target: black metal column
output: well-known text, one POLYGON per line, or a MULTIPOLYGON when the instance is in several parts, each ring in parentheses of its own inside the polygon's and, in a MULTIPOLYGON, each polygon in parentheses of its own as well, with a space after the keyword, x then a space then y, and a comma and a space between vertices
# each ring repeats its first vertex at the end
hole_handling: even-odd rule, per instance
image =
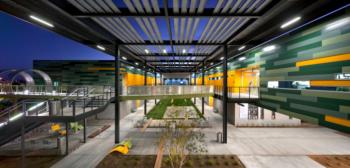
MULTIPOLYGON (((194 73, 194 85, 196 85, 196 81, 198 79, 196 77, 196 73, 194 73)), ((196 101, 197 97, 194 97, 194 103, 196 106, 196 101)))
MULTIPOLYGON (((202 74, 202 85, 206 84, 205 83, 204 81, 205 77, 205 73, 204 70, 205 72, 204 67, 205 69, 204 65, 205 65, 203 61, 202 74)), ((202 97, 202 113, 204 116, 204 97, 202 97)))
POLYGON ((227 58, 228 54, 227 45, 224 45, 223 47, 224 51, 223 68, 223 87, 222 92, 223 97, 222 101, 223 107, 223 142, 221 143, 227 143, 227 109, 227 96, 228 98, 227 91, 227 58))
POLYGON ((21 132, 21 166, 22 168, 26 167, 25 160, 25 136, 24 138, 25 134, 25 117, 24 115, 22 119, 21 132))
POLYGON ((85 119, 87 118, 83 119, 83 128, 84 126, 83 131, 83 142, 86 143, 86 137, 87 133, 86 135, 87 131, 86 133, 87 129, 86 126, 87 128, 87 119, 85 119))
POLYGON ((65 148, 65 154, 68 155, 69 153, 69 123, 67 122, 66 121, 65 126, 66 131, 65 140, 66 145, 65 148))
MULTIPOLYGON (((147 86, 147 65, 145 61, 144 70, 144 86, 147 86)), ((147 101, 145 98, 144 103, 144 115, 148 114, 147 113, 147 101)))
MULTIPOLYGON (((154 84, 156 87, 157 83, 157 74, 155 70, 154 72, 155 80, 155 84, 154 84)), ((155 104, 157 104, 157 99, 153 100, 155 101, 155 104)))
POLYGON ((120 89, 119 91, 120 85, 120 52, 119 47, 117 44, 115 47, 115 143, 119 143, 120 141, 120 104, 119 95, 120 89))

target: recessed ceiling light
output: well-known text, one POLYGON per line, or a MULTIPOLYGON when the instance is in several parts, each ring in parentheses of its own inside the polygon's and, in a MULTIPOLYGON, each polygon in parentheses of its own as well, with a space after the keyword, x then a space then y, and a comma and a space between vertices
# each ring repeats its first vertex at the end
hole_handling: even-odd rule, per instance
POLYGON ((246 59, 246 57, 241 57, 237 60, 242 61, 246 59))
POLYGON ((163 53, 167 53, 166 49, 163 49, 163 53))
POLYGON ((281 27, 282 29, 287 27, 300 20, 301 19, 300 15, 299 17, 296 17, 281 25, 281 27))
POLYGON ((271 45, 266 47, 265 46, 262 50, 264 51, 262 52, 268 52, 276 49, 276 46, 275 45, 271 45))
POLYGON ((54 25, 36 16, 30 15, 30 18, 40 23, 49 27, 54 27, 54 25))
POLYGON ((140 64, 136 62, 135 64, 138 65, 140 64))
POLYGON ((149 50, 145 49, 145 51, 148 55, 149 51, 149 50))
POLYGON ((213 63, 213 62, 209 64, 211 65, 215 64, 213 63))
POLYGON ((105 51, 106 50, 105 47, 101 46, 102 45, 97 45, 96 47, 101 50, 105 51))
POLYGON ((246 47, 244 45, 239 48, 238 49, 239 51, 244 49, 246 47))
POLYGON ((182 53, 186 53, 186 49, 184 49, 183 48, 182 53))
POLYGON ((122 57, 123 60, 127 60, 127 58, 123 56, 122 57))
POLYGON ((225 57, 221 57, 220 60, 223 60, 224 58, 225 57))
POLYGON ((349 23, 350 23, 350 17, 346 17, 348 18, 341 19, 329 24, 326 26, 326 30, 332 30, 341 26, 343 26, 349 23))

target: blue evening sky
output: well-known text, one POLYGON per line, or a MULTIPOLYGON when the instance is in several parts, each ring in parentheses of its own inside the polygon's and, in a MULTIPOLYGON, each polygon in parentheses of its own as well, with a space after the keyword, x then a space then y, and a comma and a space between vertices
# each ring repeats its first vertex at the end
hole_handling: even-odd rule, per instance
POLYGON ((25 22, 7 14, 0 12, 0 69, 17 68, 32 68, 32 60, 41 60, 39 59, 48 60, 110 60, 114 58, 109 55, 71 40, 53 32, 47 30, 35 25, 25 22))

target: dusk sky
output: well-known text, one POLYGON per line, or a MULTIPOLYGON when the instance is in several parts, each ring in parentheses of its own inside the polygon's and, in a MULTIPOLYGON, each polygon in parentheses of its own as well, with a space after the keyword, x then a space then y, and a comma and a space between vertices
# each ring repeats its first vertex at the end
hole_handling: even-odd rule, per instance
POLYGON ((46 60, 106 60, 113 59, 113 57, 109 55, 71 40, 53 32, 47 30, 35 25, 25 22, 7 14, 0 12, 0 69, 17 68, 19 69, 24 68, 32 68, 32 61, 41 59, 46 60))

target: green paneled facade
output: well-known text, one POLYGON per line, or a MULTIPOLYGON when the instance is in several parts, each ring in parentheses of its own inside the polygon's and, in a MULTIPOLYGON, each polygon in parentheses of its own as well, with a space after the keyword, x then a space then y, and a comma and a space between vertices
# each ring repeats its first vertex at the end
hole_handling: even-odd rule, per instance
MULTIPOLYGON (((272 41, 267 44, 247 52, 238 57, 246 56, 246 60, 242 61, 235 60, 228 63, 229 70, 235 70, 252 66, 256 66, 260 67, 260 89, 261 98, 258 104, 263 107, 317 124, 342 131, 346 132, 350 132, 350 128, 348 125, 350 121, 350 92, 336 91, 291 89, 275 88, 267 88, 268 81, 299 81, 322 80, 334 80, 337 73, 349 73, 350 60, 339 61, 298 67, 295 63, 302 61, 345 54, 350 54, 350 24, 331 30, 327 30, 327 26, 341 19, 347 18, 350 19, 349 13, 317 24, 276 40, 272 41), (263 48, 270 45, 274 45, 278 48, 269 52, 263 52, 263 48), (336 117, 342 122, 326 121, 326 116, 336 117)), ((214 66, 216 72, 218 71, 214 66)))
MULTIPOLYGON (((33 68, 41 70, 47 73, 51 77, 54 82, 57 82, 61 85, 114 85, 114 65, 115 65, 113 60, 35 60, 33 63, 33 68)), ((138 68, 123 64, 121 64, 120 73, 121 71, 121 81, 123 78, 123 76, 126 72, 129 73, 144 75, 144 71, 138 68)), ((148 77, 154 77, 154 73, 147 72, 148 77)))
POLYGON ((114 67, 114 61, 106 61, 84 60, 73 60, 75 61, 67 60, 59 60, 61 61, 53 60, 35 60, 33 63, 33 68, 41 70, 49 74, 53 81, 57 82, 61 85, 114 85, 114 69, 110 69, 114 67))

